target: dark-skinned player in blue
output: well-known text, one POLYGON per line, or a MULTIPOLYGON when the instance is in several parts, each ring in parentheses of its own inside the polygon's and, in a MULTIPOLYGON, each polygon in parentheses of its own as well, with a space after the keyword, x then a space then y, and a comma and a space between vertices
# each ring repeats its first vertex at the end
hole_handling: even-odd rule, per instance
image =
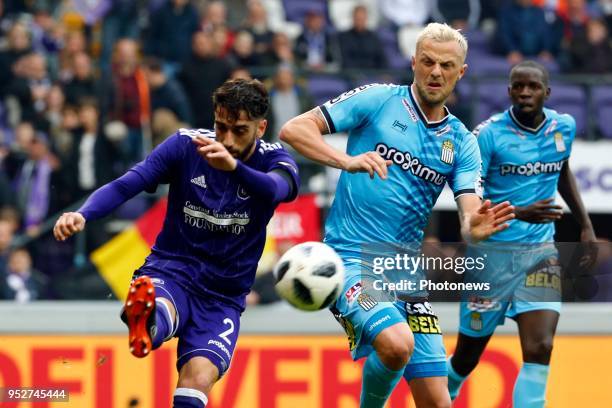
POLYGON ((215 113, 215 130, 195 129, 181 129, 162 143, 144 160, 121 177, 95 191, 78 211, 64 214, 58 219, 54 229, 56 239, 63 241, 85 228, 86 222, 104 217, 120 205, 142 191, 154 192, 159 184, 169 184, 168 207, 162 230, 144 264, 135 272, 122 315, 128 326, 130 350, 136 357, 143 357, 173 337, 178 337, 177 366, 179 377, 173 400, 174 408, 201 408, 206 406, 209 393, 215 383, 228 369, 239 332, 240 316, 245 307, 245 298, 253 284, 256 268, 264 247, 267 225, 279 202, 294 200, 298 192, 299 179, 296 162, 279 144, 268 144, 260 139, 265 132, 269 98, 264 86, 257 80, 229 80, 214 92, 213 98, 215 113))

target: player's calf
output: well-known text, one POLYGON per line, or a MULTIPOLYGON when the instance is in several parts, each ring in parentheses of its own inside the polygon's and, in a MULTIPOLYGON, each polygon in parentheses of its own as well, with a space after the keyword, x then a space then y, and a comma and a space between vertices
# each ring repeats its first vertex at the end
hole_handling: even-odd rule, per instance
POLYGON ((202 408, 206 406, 207 402, 207 397, 216 381, 219 379, 219 371, 216 365, 207 358, 201 356, 197 356, 188 360, 180 369, 177 389, 175 392, 173 402, 173 408, 202 408))

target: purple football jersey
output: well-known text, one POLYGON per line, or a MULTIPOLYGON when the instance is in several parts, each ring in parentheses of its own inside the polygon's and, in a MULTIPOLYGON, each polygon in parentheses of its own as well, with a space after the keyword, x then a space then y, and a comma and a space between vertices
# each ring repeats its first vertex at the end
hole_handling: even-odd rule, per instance
MULTIPOLYGON (((184 288, 198 295, 217 296, 244 309, 244 298, 253 284, 256 269, 265 243, 266 227, 274 212, 276 205, 251 196, 231 172, 214 169, 198 153, 190 137, 215 137, 214 132, 202 129, 182 129, 159 145, 143 162, 130 169, 145 179, 148 191, 154 191, 159 184, 169 183, 168 208, 162 229, 139 274, 156 271, 171 277, 184 288)), ((265 173, 282 168, 293 180, 293 193, 286 201, 292 201, 297 194, 299 179, 296 163, 279 143, 270 144, 258 139, 254 154, 243 164, 265 173)))

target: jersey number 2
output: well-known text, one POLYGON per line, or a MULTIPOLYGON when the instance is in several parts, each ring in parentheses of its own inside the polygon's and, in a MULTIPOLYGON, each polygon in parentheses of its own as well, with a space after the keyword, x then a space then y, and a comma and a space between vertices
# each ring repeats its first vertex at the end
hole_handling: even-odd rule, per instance
POLYGON ((229 325, 229 329, 228 329, 223 332, 219 334, 219 337, 223 339, 228 345, 232 344, 230 339, 227 337, 230 335, 234 332, 234 324, 232 320, 228 318, 226 318, 222 321, 225 325, 229 325))

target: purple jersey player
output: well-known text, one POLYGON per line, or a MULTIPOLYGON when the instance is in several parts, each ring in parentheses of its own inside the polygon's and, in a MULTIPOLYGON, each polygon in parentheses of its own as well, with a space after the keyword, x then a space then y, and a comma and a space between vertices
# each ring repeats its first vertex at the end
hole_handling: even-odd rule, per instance
POLYGON ((299 180, 295 160, 278 144, 269 144, 260 140, 266 128, 265 116, 269 105, 267 92, 259 81, 234 80, 227 82, 215 91, 213 97, 215 112, 215 132, 202 129, 181 129, 156 148, 146 159, 129 170, 125 175, 95 191, 77 212, 63 214, 55 225, 54 236, 61 241, 84 229, 86 222, 105 216, 121 204, 142 191, 154 191, 159 184, 169 183, 168 208, 163 228, 143 266, 135 272, 122 317, 128 324, 130 349, 135 356, 142 357, 174 336, 179 337, 177 365, 179 380, 174 396, 174 408, 206 407, 207 396, 213 385, 228 369, 239 332, 240 316, 245 306, 245 297, 252 286, 258 261, 263 251, 267 224, 280 201, 290 201, 297 195, 299 180))

